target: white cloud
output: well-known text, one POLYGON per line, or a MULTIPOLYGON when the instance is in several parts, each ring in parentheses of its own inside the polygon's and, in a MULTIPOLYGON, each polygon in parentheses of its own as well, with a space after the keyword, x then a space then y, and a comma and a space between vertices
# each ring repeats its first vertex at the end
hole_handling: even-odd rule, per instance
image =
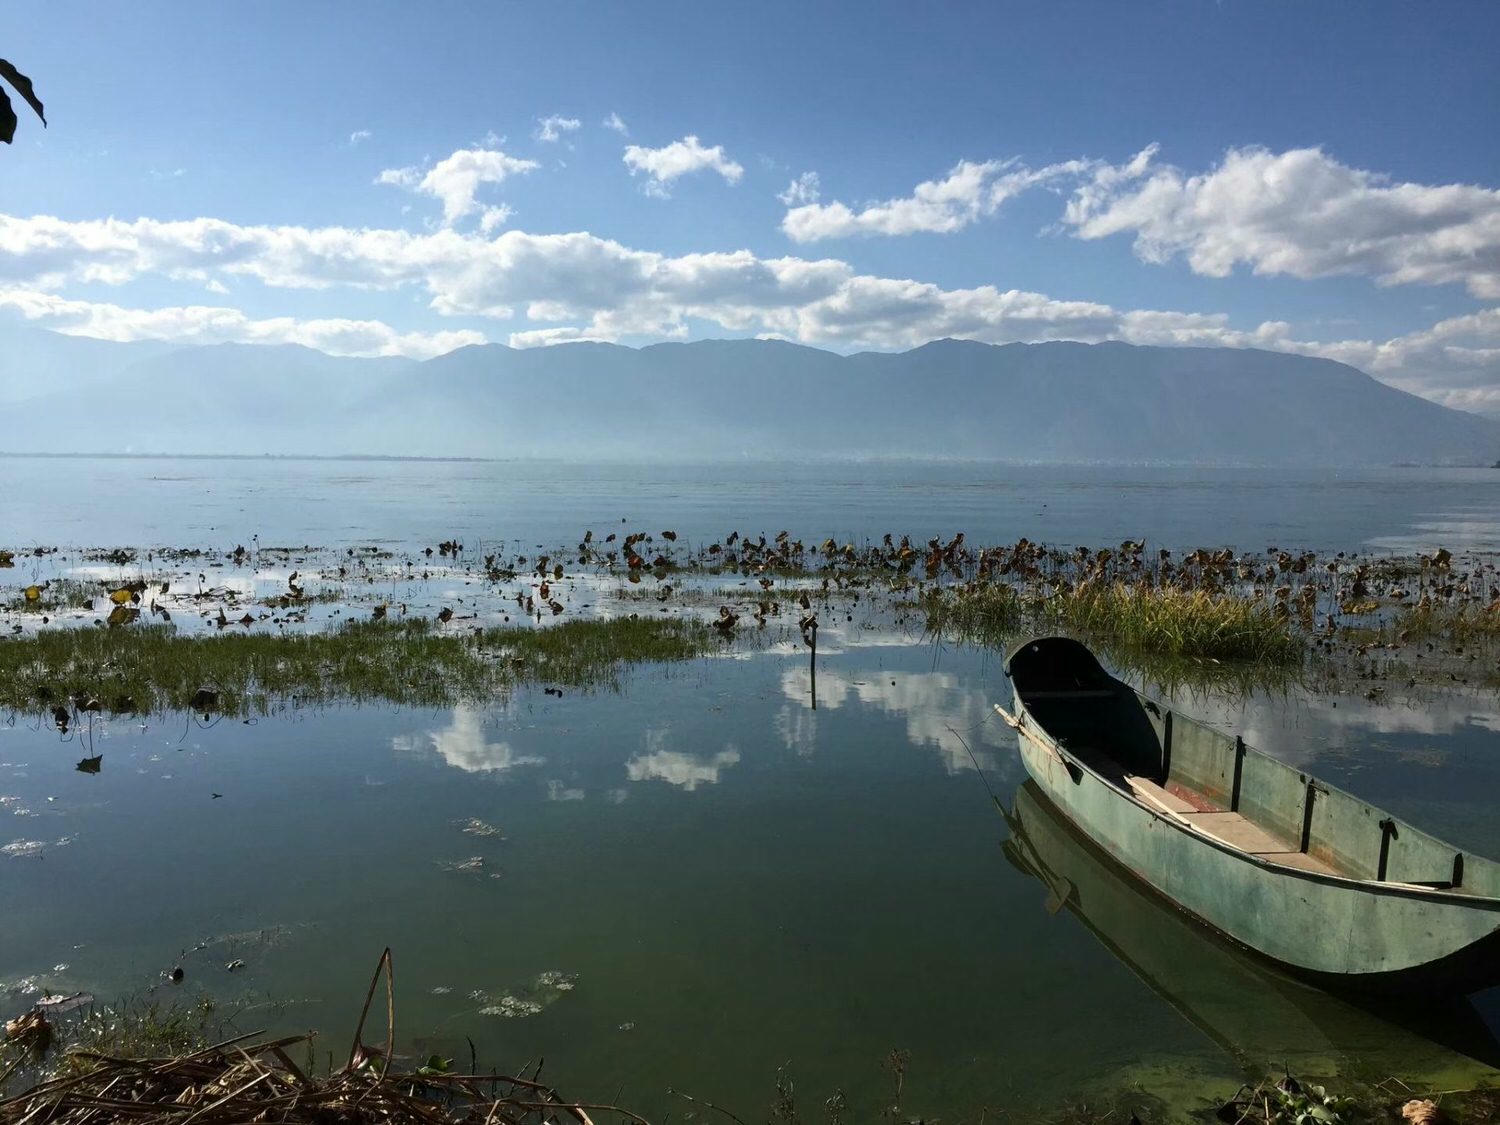
POLYGON ((536 139, 545 142, 554 143, 560 140, 564 134, 576 131, 581 127, 581 121, 576 118, 571 118, 560 115, 552 115, 542 118, 538 118, 538 125, 535 134, 536 139))
POLYGON ((655 149, 637 145, 626 146, 622 159, 633 175, 643 172, 649 177, 645 186, 646 193, 666 199, 670 193, 670 184, 681 176, 705 170, 716 171, 727 183, 737 184, 743 176, 743 167, 728 157, 720 145, 705 148, 694 134, 655 149))
POLYGON ((376 178, 376 183, 397 186, 433 197, 442 202, 445 224, 450 225, 471 213, 479 206, 476 196, 481 185, 502 183, 511 176, 528 173, 540 167, 537 161, 509 156, 496 148, 459 149, 426 171, 414 166, 382 170, 376 178))
POLYGON ((1124 166, 1099 166, 1068 202, 1063 222, 1081 239, 1133 233, 1138 257, 1160 263, 1182 254, 1196 274, 1224 278, 1240 263, 1263 275, 1282 274, 1305 279, 1347 274, 1370 276, 1382 284, 1463 284, 1476 298, 1500 299, 1500 191, 1469 185, 1428 185, 1393 181, 1383 175, 1343 165, 1316 148, 1274 152, 1256 147, 1230 149, 1216 169, 1195 176, 1156 161, 1157 146, 1149 147, 1124 166))
POLYGON ((1383 341, 1349 340, 1322 343, 1289 341, 1279 349, 1316 354, 1354 365, 1402 389, 1456 408, 1500 417, 1500 308, 1489 308, 1474 313, 1446 319, 1428 328, 1383 341))
POLYGON ((347 143, 349 147, 355 147, 372 137, 374 133, 367 129, 361 129, 353 131, 349 136, 347 143))
POLYGON ((614 338, 591 333, 588 329, 573 327, 552 328, 518 331, 510 334, 507 342, 510 347, 517 348, 539 347, 565 343, 582 342, 613 342, 614 338))
MULTIPOLYGON (((506 741, 491 742, 486 740, 481 713, 472 707, 461 706, 454 709, 451 723, 447 728, 427 733, 426 740, 431 749, 448 765, 466 772, 499 772, 522 766, 543 764, 544 758, 519 754, 506 741)), ((405 753, 414 752, 421 744, 419 740, 410 736, 397 736, 392 739, 393 749, 405 753)))
POLYGON ((515 213, 507 204, 485 208, 481 216, 480 225, 481 232, 487 235, 504 225, 515 213))
POLYGON ((370 320, 273 318, 254 320, 233 308, 193 306, 144 310, 103 303, 74 300, 35 291, 0 289, 0 309, 10 309, 59 333, 120 341, 164 340, 193 344, 225 343, 298 344, 335 355, 358 356, 404 356, 423 360, 464 346, 486 342, 483 334, 472 330, 400 333, 383 322, 370 320))
POLYGON ((777 195, 777 199, 784 205, 790 207, 816 203, 820 197, 820 182, 818 172, 808 171, 791 181, 786 189, 777 195))
MULTIPOLYGON (((914 746, 936 749, 949 774, 972 770, 976 760, 984 770, 995 770, 997 761, 984 745, 1005 749, 1015 743, 1009 730, 995 722, 988 693, 967 687, 954 673, 916 673, 876 670, 856 678, 839 669, 825 669, 818 679, 817 705, 823 710, 836 710, 854 701, 894 717, 905 718, 907 740, 914 746)), ((792 704, 809 707, 812 699, 810 673, 801 666, 783 671, 780 683, 784 697, 792 704)), ((808 753, 816 736, 816 722, 801 730, 779 715, 775 725, 788 746, 808 753)))
POLYGON ((868 204, 857 210, 841 202, 817 203, 817 176, 812 176, 812 199, 800 198, 801 181, 795 181, 779 198, 790 207, 782 222, 782 231, 797 243, 859 235, 904 235, 916 233, 951 233, 995 212, 1005 201, 1028 189, 1082 174, 1093 165, 1085 161, 1068 161, 1033 170, 1014 160, 994 160, 981 163, 961 160, 944 179, 919 183, 910 196, 868 204))
POLYGON ((626 124, 617 112, 612 112, 600 123, 606 128, 616 132, 623 136, 628 136, 629 130, 626 124))
POLYGON ((540 235, 512 229, 492 235, 454 231, 242 226, 215 219, 70 221, 47 216, 20 218, 0 214, 0 289, 26 293, 27 306, 80 333, 131 339, 142 333, 167 333, 157 314, 183 339, 218 330, 229 338, 285 338, 348 354, 424 354, 446 341, 475 342, 476 333, 399 333, 377 322, 250 320, 234 309, 133 310, 54 296, 64 286, 81 283, 122 285, 143 276, 221 285, 247 279, 286 289, 420 289, 436 313, 515 321, 510 339, 517 346, 581 339, 684 338, 695 321, 738 334, 773 336, 842 349, 897 349, 948 336, 997 343, 1056 339, 1267 348, 1340 359, 1435 400, 1500 414, 1500 310, 1488 309, 1391 340, 1300 340, 1280 321, 1237 330, 1225 315, 1127 308, 990 286, 950 289, 914 280, 866 275, 840 259, 761 258, 746 250, 668 256, 582 232, 540 235))
POLYGON ((732 743, 713 755, 703 756, 665 749, 669 732, 662 729, 653 729, 645 731, 646 753, 633 756, 626 764, 627 777, 632 781, 659 780, 691 792, 703 784, 717 784, 723 770, 739 763, 741 756, 739 751, 732 743))

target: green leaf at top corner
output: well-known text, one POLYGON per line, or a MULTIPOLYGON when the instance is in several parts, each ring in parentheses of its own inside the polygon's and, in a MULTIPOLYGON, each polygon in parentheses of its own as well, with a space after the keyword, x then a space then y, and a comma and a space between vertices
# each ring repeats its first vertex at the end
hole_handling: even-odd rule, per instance
POLYGON ((5 91, 0 88, 0 141, 11 145, 18 122, 18 118, 5 91))
POLYGON ((43 104, 36 94, 31 80, 6 59, 0 59, 0 78, 3 78, 17 90, 41 120, 45 127, 46 121, 43 104))

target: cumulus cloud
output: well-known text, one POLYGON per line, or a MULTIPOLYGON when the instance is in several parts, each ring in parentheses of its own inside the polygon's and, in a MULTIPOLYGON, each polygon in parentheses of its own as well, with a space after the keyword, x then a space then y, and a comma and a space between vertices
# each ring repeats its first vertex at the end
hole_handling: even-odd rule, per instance
POLYGON ((627 125, 618 113, 612 111, 602 122, 602 126, 618 133, 622 136, 627 136, 629 132, 627 125))
POLYGON ((981 162, 961 161, 941 180, 926 181, 917 185, 910 196, 872 203, 856 209, 836 200, 826 204, 817 203, 817 177, 813 174, 809 199, 803 177, 778 198, 790 208, 782 220, 782 231, 795 242, 809 242, 829 238, 862 235, 906 235, 916 233, 951 233, 993 213, 1009 199, 1026 190, 1086 172, 1093 166, 1087 161, 1068 161, 1033 170, 1012 159, 981 162))
POLYGON ((0 289, 0 309, 9 309, 52 330, 65 334, 119 341, 161 340, 195 344, 227 343, 298 344, 338 356, 403 356, 421 360, 465 346, 487 342, 483 334, 472 330, 403 333, 380 321, 344 319, 250 318, 238 309, 200 306, 169 307, 146 310, 105 303, 67 299, 53 294, 13 289, 0 289))
POLYGON ((544 764, 544 758, 517 753, 506 741, 491 742, 486 739, 482 715, 473 707, 461 706, 454 709, 451 723, 447 728, 429 732, 424 740, 408 735, 399 735, 392 738, 393 749, 401 753, 413 753, 429 747, 448 765, 466 772, 498 772, 518 767, 544 764))
POLYGON ((511 176, 528 173, 540 167, 537 161, 513 157, 493 148, 459 149, 427 170, 412 166, 382 170, 376 178, 376 183, 396 186, 435 198, 443 204, 444 224, 451 225, 480 207, 476 198, 480 185, 501 183, 511 176))
POLYGON ((578 130, 581 126, 581 121, 576 118, 571 118, 560 115, 553 115, 537 119, 537 129, 534 136, 540 141, 552 143, 559 141, 565 133, 570 133, 578 130))
POLYGON ((1157 147, 1152 145, 1123 166, 1100 165, 1071 195, 1063 220, 1078 238, 1097 239, 1124 233, 1133 235, 1135 251, 1144 261, 1160 263, 1181 255, 1197 274, 1224 278, 1238 265, 1248 265, 1256 274, 1314 278, 1348 274, 1369 276, 1384 284, 1462 284, 1476 298, 1500 299, 1500 191, 1469 185, 1428 185, 1404 182, 1342 164, 1316 147, 1275 153, 1260 147, 1231 148, 1217 167, 1196 176, 1157 161, 1157 147))
MULTIPOLYGON (((1009 741, 995 727, 988 693, 966 687, 953 673, 888 672, 855 679, 843 671, 827 670, 819 678, 817 702, 823 710, 835 710, 850 704, 859 704, 905 720, 907 741, 914 747, 930 748, 937 752, 949 774, 973 771, 976 762, 985 770, 994 771, 999 763, 983 744, 1004 748, 1009 741), (956 730, 969 731, 968 746, 956 730)), ((809 671, 799 666, 782 671, 781 689, 788 702, 808 709, 813 698, 809 671)), ((809 745, 802 739, 816 739, 816 725, 804 729, 779 716, 776 725, 788 747, 802 750, 809 745)))
POLYGON ((633 175, 644 172, 648 177, 645 187, 646 193, 666 199, 670 193, 670 185, 681 176, 706 170, 717 172, 727 183, 737 184, 743 175, 743 167, 728 157, 720 145, 705 148, 694 134, 660 148, 652 148, 636 145, 626 146, 622 159, 633 175))
POLYGON ((1393 385, 1451 407, 1500 417, 1500 308, 1492 308, 1443 320, 1430 327, 1384 341, 1348 340, 1329 343, 1294 342, 1282 349, 1317 354, 1356 366, 1393 385))
POLYGON ((485 208, 481 216, 480 225, 481 232, 488 235, 501 227, 511 218, 514 213, 513 209, 506 205, 500 205, 485 208))
POLYGON ((646 753, 632 756, 626 763, 627 778, 632 781, 660 780, 689 792, 695 791, 699 786, 716 784, 724 770, 739 763, 741 756, 737 747, 730 743, 713 755, 701 755, 666 749, 669 733, 666 729, 650 729, 645 732, 646 753))
POLYGON ((789 207, 815 203, 820 199, 820 182, 818 173, 814 171, 807 171, 791 181, 786 189, 776 196, 779 201, 789 207))
POLYGON ((1301 340, 1281 321, 1236 329, 1224 314, 1132 309, 991 286, 952 289, 916 280, 864 275, 843 259, 762 258, 747 250, 668 255, 634 248, 585 232, 540 235, 513 229, 491 235, 453 231, 242 226, 215 219, 70 221, 48 216, 21 218, 0 214, 0 288, 11 291, 10 305, 82 334, 134 339, 147 332, 192 340, 214 330, 234 339, 284 339, 347 354, 424 354, 476 341, 477 333, 400 333, 377 322, 252 320, 231 309, 160 310, 156 313, 58 297, 57 290, 74 283, 122 284, 148 276, 210 285, 250 278, 272 288, 421 290, 436 313, 514 321, 510 343, 521 346, 587 339, 684 338, 691 324, 710 324, 737 334, 773 336, 842 349, 908 348, 945 336, 997 343, 1066 340, 1264 348, 1324 356, 1355 364, 1386 381, 1448 404, 1500 414, 1500 310, 1488 309, 1391 340, 1301 340))

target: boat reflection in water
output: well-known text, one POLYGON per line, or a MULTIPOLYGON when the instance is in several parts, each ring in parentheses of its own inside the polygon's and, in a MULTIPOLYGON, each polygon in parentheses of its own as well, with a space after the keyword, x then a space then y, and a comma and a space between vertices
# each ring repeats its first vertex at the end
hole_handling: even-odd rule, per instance
POLYGON ((1032 780, 1018 788, 1006 820, 1011 833, 1002 848, 1014 866, 1038 879, 1046 889, 1046 910, 1058 915, 1066 908, 1163 1000, 1231 1056, 1248 1077, 1258 1078, 1285 1067, 1294 1073, 1322 1077, 1392 1078, 1439 1088, 1466 1088, 1500 1081, 1500 1045, 1468 999, 1393 1003, 1331 995, 1293 978, 1199 926, 1119 866, 1069 824, 1032 780))

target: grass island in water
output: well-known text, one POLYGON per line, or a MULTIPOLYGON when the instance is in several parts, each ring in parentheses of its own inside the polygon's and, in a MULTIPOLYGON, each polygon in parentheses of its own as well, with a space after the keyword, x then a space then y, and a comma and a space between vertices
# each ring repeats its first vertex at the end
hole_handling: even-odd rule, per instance
POLYGON ((46 629, 0 643, 0 708, 21 711, 77 706, 80 710, 146 714, 172 710, 210 711, 235 716, 264 713, 277 702, 308 704, 373 701, 416 706, 445 706, 490 698, 524 682, 587 688, 610 685, 627 663, 686 660, 706 653, 715 643, 712 629, 697 620, 632 617, 575 620, 544 628, 513 626, 464 631, 444 628, 426 619, 352 621, 323 632, 179 634, 167 627, 46 629))

